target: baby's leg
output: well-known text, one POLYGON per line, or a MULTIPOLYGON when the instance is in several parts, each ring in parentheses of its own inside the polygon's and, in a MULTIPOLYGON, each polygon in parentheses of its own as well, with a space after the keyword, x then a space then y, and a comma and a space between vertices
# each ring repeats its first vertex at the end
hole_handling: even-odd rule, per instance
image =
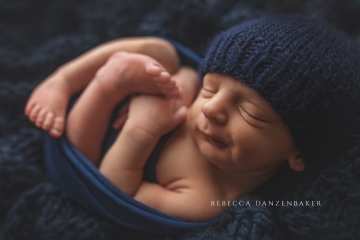
POLYGON ((178 90, 174 81, 170 80, 170 75, 152 58, 138 54, 124 53, 112 57, 98 72, 93 80, 85 90, 70 112, 67 121, 66 133, 71 143, 90 159, 96 166, 101 155, 101 145, 112 113, 117 104, 130 94, 138 92, 159 93, 167 91, 176 94, 178 90))
POLYGON ((48 132, 53 137, 60 137, 63 133, 65 122, 64 120, 69 100, 72 95, 84 89, 94 77, 97 71, 109 58, 114 53, 120 51, 124 51, 140 53, 151 56, 162 64, 170 73, 174 73, 177 69, 179 60, 176 52, 169 42, 155 37, 136 37, 134 38, 126 38, 112 41, 101 45, 62 66, 38 86, 34 90, 29 98, 25 108, 25 113, 32 122, 38 127, 48 132))
POLYGON ((171 79, 170 75, 162 65, 161 65, 154 59, 148 56, 142 54, 123 52, 118 52, 112 55, 104 66, 100 68, 96 75, 98 79, 107 81, 110 79, 111 84, 108 84, 109 90, 113 90, 117 91, 124 86, 132 93, 142 93, 157 94, 169 96, 174 96, 178 94, 178 89, 175 81, 171 79))
MULTIPOLYGON (((177 72, 176 74, 172 75, 172 80, 176 82, 176 86, 177 85, 180 92, 180 100, 181 98, 183 104, 188 107, 191 105, 197 94, 200 86, 200 81, 198 80, 198 76, 197 72, 193 69, 189 67, 181 67, 177 72)), ((112 126, 116 129, 121 129, 125 122, 127 118, 127 108, 125 108, 119 112, 112 126)))
POLYGON ((37 127, 41 128, 49 133, 53 137, 60 137, 64 129, 64 120, 65 112, 67 108, 69 100, 72 94, 73 94, 64 79, 61 75, 56 74, 51 76, 46 80, 36 87, 33 91, 26 105, 25 109, 25 113, 28 117, 37 127))
POLYGON ((105 91, 100 82, 96 80, 91 82, 80 97, 71 110, 68 116, 66 128, 66 134, 70 142, 86 156, 96 165, 100 156, 101 146, 111 114, 117 103, 127 96, 124 92, 119 92, 118 96, 110 95, 105 91), (115 100, 117 96, 118 101, 115 100))

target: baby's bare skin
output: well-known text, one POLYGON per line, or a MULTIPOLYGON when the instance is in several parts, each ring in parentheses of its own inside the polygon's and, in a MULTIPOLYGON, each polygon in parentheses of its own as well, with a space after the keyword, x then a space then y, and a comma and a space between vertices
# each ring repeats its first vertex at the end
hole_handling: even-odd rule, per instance
POLYGON ((46 131, 48 131, 51 136, 55 137, 59 137, 64 130, 64 119, 65 113, 71 94, 70 90, 64 80, 59 76, 51 77, 36 88, 33 92, 27 104, 25 109, 25 113, 28 117, 31 122, 35 123, 36 126, 46 131))
MULTIPOLYGON (((58 110, 62 107, 66 109, 68 98, 75 92, 87 87, 72 109, 67 119, 66 131, 69 139, 77 148, 90 158, 95 165, 99 166, 100 171, 116 186, 133 196, 137 200, 149 206, 171 215, 190 220, 203 220, 221 213, 221 209, 209 206, 210 199, 223 199, 216 186, 208 173, 208 165, 200 161, 194 161, 198 158, 191 150, 191 142, 185 141, 183 131, 179 131, 160 157, 157 167, 158 184, 142 181, 142 167, 158 141, 141 140, 137 145, 135 140, 121 133, 100 164, 100 147, 112 112, 117 104, 129 94, 115 82, 115 78, 110 77, 106 78, 107 70, 96 72, 109 58, 98 60, 102 54, 98 54, 92 59, 97 59, 95 64, 89 64, 94 61, 82 60, 80 64, 73 64, 73 68, 65 79, 60 97, 66 100, 59 106, 55 106, 58 110), (76 81, 77 77, 86 76, 92 78, 82 79, 77 87, 69 86, 69 75, 76 81), (104 81, 90 81, 95 75, 97 80, 101 79, 104 81), (131 169, 125 167, 125 172, 119 172, 124 167, 123 163, 131 169), (117 92, 111 87, 119 87, 117 92), (194 209, 194 202, 198 203, 194 209)), ((178 85, 181 102, 189 107, 197 91, 197 73, 188 68, 182 68, 170 79, 178 85)), ((162 55, 155 58, 172 74, 176 73, 171 66, 176 66, 177 57, 173 58, 172 51, 162 44, 162 48, 155 48, 148 53, 155 54, 159 53, 156 49, 162 49, 162 55), (169 61, 159 61, 164 59, 169 61)), ((171 110, 173 105, 162 102, 175 117, 177 111, 171 110)), ((57 80, 49 81, 54 84, 62 82, 60 75, 56 74, 57 80)), ((51 90, 50 84, 44 83, 41 88, 51 90)), ((136 118, 130 117, 131 121, 126 121, 126 118, 122 118, 122 122, 135 122, 136 118)), ((129 129, 125 126, 121 132, 129 134, 129 129)), ((163 93, 161 90, 156 93, 162 95, 169 90, 165 88, 163 93)), ((30 114, 36 123, 36 112, 30 114)), ((152 91, 155 89, 137 89, 141 91, 152 91)), ((53 134, 50 129, 50 134, 55 137, 62 134, 53 134)), ((178 120, 185 114, 178 114, 178 120)), ((132 79, 132 72, 127 80, 132 79)), ((150 67, 149 75, 153 72, 150 67)), ((114 126, 120 128, 121 124, 114 126)), ((140 104, 136 108, 141 109, 140 104)), ((48 103, 44 99, 44 104, 48 103)))
MULTIPOLYGON (((171 215, 190 220, 204 220, 219 214, 223 209, 210 206, 210 199, 222 199, 221 193, 209 174, 209 166, 198 158, 194 153, 188 136, 180 130, 163 151, 159 159, 157 169, 158 184, 143 181, 143 171, 144 165, 161 136, 185 119, 186 113, 175 104, 176 98, 146 95, 136 96, 131 100, 129 110, 129 117, 114 143, 101 160, 99 156, 100 149, 111 114, 118 102, 128 95, 122 91, 114 91, 112 87, 116 78, 107 77, 100 74, 89 86, 81 96, 69 114, 67 129, 67 136, 74 145, 98 166, 101 173, 118 188, 143 203, 171 215), (192 201, 197 203, 196 211, 191 207, 192 201), (92 117, 96 111, 96 118, 92 117)), ((173 78, 182 90, 179 99, 182 103, 191 104, 197 89, 197 74, 189 68, 182 68, 173 78)), ((131 77, 133 72, 129 68, 129 74, 122 75, 131 77)), ((129 81, 123 79, 124 83, 129 81)))
MULTIPOLYGON (((197 73, 192 68, 188 67, 181 67, 176 74, 172 75, 172 80, 176 82, 176 84, 178 87, 180 95, 180 98, 183 104, 187 107, 189 107, 193 101, 197 93, 199 86, 199 82, 197 79, 197 73)), ((113 127, 117 129, 121 129, 127 119, 128 109, 128 105, 125 105, 118 113, 118 115, 113 124, 113 127)))
MULTIPOLYGON (((64 134, 66 111, 70 97, 85 88, 93 78, 98 69, 108 60, 110 56, 117 52, 125 51, 145 54, 155 58, 172 74, 177 71, 178 59, 175 51, 172 46, 165 41, 161 39, 149 37, 141 37, 137 38, 129 38, 117 40, 104 44, 84 54, 67 64, 61 67, 38 86, 33 91, 27 103, 24 111, 28 118, 32 122, 38 127, 48 132, 52 137, 57 138, 64 134)), ((158 71, 150 68, 149 71, 158 71)))
POLYGON ((99 69, 95 77, 96 80, 103 81, 103 87, 106 87, 107 92, 112 95, 118 95, 115 93, 124 87, 130 94, 137 93, 159 94, 169 96, 175 96, 179 94, 175 81, 171 80, 170 75, 155 59, 141 54, 122 52, 117 52, 107 62, 106 64, 99 69))
MULTIPOLYGON (((183 113, 172 106, 171 98, 167 100, 156 96, 142 95, 131 100, 129 108, 129 116, 117 138, 103 158, 99 167, 101 173, 117 187, 131 196, 136 200, 170 215, 189 220, 204 220, 215 216, 222 211, 224 207, 210 206, 211 200, 229 198, 228 193, 224 194, 218 185, 211 172, 209 164, 203 161, 194 148, 191 136, 187 133, 185 124, 181 125, 162 149, 157 162, 156 171, 157 183, 151 183, 143 180, 144 165, 161 136, 185 119, 183 113)), ((196 72, 189 68, 181 68, 178 73, 173 76, 178 85, 182 89, 180 97, 182 102, 190 106, 197 91, 198 84, 196 72)))
MULTIPOLYGON (((127 86, 129 92, 134 93, 141 93, 162 94, 170 96, 177 95, 178 93, 175 82, 170 79, 170 74, 155 60, 147 56, 133 53, 119 52, 113 55, 107 62, 97 73, 97 78, 101 81, 105 81, 104 87, 108 87, 110 91, 117 91, 123 86, 127 86), (130 76, 123 76, 119 78, 122 74, 126 74, 130 76)), ((70 95, 69 91, 64 83, 60 81, 56 82, 52 79, 37 87, 26 108, 26 113, 35 124, 45 130, 49 130, 52 135, 57 136, 63 131, 64 125, 64 117, 70 95), (48 101, 51 97, 52 101, 48 101)))
POLYGON ((106 130, 109 123, 109 119, 116 105, 126 97, 136 93, 159 94, 169 97, 175 97, 179 95, 178 89, 174 80, 170 79, 170 74, 154 59, 144 55, 133 53, 115 53, 108 61, 105 65, 98 70, 93 81, 88 86, 69 114, 67 128, 66 132, 70 142, 86 155, 92 161, 97 165, 100 155, 100 147, 106 130), (96 117, 93 116, 96 112, 96 117))

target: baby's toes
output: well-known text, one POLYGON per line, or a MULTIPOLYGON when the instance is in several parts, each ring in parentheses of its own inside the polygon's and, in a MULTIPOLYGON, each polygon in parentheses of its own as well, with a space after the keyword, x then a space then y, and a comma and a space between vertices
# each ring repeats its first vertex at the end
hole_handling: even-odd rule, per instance
POLYGON ((46 108, 42 108, 37 116, 35 124, 37 127, 41 127, 42 128, 43 123, 45 119, 46 115, 48 111, 46 108))
POLYGON ((54 129, 55 127, 58 131, 62 132, 64 129, 64 117, 56 117, 55 120, 53 127, 54 129))
POLYGON ((54 137, 60 137, 62 135, 64 128, 64 118, 60 117, 56 117, 52 128, 51 127, 50 134, 54 137))
POLYGON ((39 113, 41 109, 40 105, 35 105, 31 111, 30 110, 30 114, 29 117, 32 122, 35 122, 39 113))
POLYGON ((147 73, 154 76, 159 76, 163 70, 163 69, 160 64, 159 64, 155 62, 147 62, 145 65, 145 69, 146 73, 147 73))
POLYGON ((24 113, 28 116, 30 116, 31 111, 34 107, 36 104, 36 102, 29 100, 27 104, 26 103, 25 111, 24 113))
POLYGON ((60 137, 62 133, 59 129, 53 128, 52 128, 49 133, 52 137, 56 138, 60 137))
POLYGON ((42 127, 44 130, 48 130, 52 127, 54 120, 54 114, 52 112, 48 112, 45 117, 45 119, 42 125, 42 127))

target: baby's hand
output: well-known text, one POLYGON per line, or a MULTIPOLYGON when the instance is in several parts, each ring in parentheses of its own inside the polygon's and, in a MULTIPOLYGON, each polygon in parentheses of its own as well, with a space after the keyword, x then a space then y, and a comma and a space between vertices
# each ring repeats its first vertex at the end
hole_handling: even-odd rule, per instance
POLYGON ((127 127, 136 131, 139 131, 151 137, 159 138, 160 137, 168 132, 173 129, 185 120, 186 114, 186 108, 178 97, 170 97, 147 95, 137 95, 131 99, 129 107, 128 118, 126 122, 124 127, 127 127))

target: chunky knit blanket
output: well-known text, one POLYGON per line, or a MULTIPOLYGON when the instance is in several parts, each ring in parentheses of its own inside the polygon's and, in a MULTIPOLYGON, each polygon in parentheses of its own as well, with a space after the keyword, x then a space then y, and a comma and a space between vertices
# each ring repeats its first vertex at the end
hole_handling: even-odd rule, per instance
MULTIPOLYGON (((0 0, 0 168, 0 239, 78 239, 176 239, 180 240, 213 239, 360 239, 360 152, 356 147, 318 175, 307 178, 301 185, 282 199, 307 199, 321 201, 321 207, 273 207, 256 204, 230 208, 223 215, 222 220, 202 231, 191 232, 175 236, 159 234, 159 236, 145 236, 120 227, 100 217, 73 201, 48 180, 43 163, 42 132, 28 123, 23 114, 24 105, 34 87, 62 64, 99 44, 118 37, 138 35, 165 35, 174 38, 198 52, 203 53, 211 37, 219 31, 244 20, 271 11, 299 12, 307 14, 317 14, 331 20, 333 24, 352 34, 356 34, 356 21, 352 21, 350 25, 336 17, 329 15, 335 7, 335 1, 325 1, 327 8, 321 10, 314 10, 321 1, 302 1, 307 4, 300 5, 298 0, 295 5, 263 5, 258 1, 253 5, 248 1, 220 1, 215 0, 195 1, 130 1, 126 0, 78 1, 45 0, 31 1, 22 1, 0 0)), ((351 14, 356 15, 352 7, 351 14)))

